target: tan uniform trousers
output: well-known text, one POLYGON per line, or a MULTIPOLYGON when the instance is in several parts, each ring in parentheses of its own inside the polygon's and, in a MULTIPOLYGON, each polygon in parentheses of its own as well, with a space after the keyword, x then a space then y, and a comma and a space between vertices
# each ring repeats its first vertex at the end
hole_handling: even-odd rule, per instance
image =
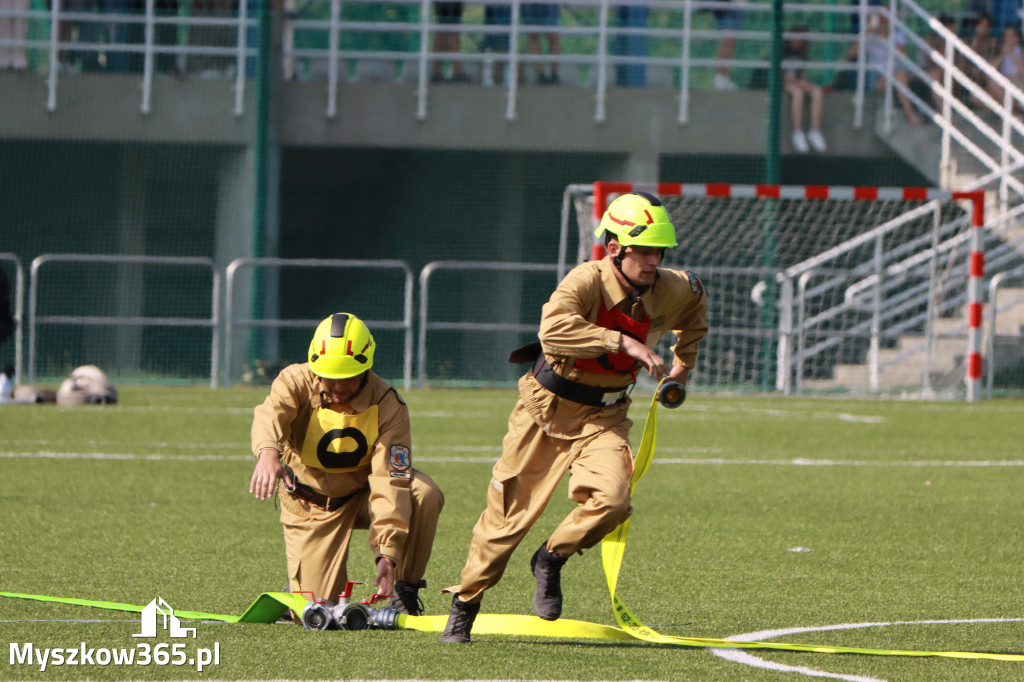
MULTIPOLYGON (((327 599, 336 602, 348 579, 346 563, 351 536, 355 529, 370 529, 369 504, 370 488, 361 491, 337 510, 328 512, 305 500, 296 498, 284 491, 282 485, 279 496, 281 505, 280 520, 283 524, 290 592, 312 591, 317 599, 327 599)), ((444 503, 443 492, 428 475, 413 469, 410 484, 412 495, 412 515, 409 534, 395 570, 395 579, 417 583, 423 578, 431 552, 440 513, 444 503)), ((376 569, 368 566, 361 580, 370 585, 376 575, 376 569)), ((377 545, 372 533, 368 543, 377 556, 377 545)))
POLYGON ((629 487, 633 464, 632 454, 627 438, 631 422, 627 420, 613 428, 573 440, 549 437, 532 418, 521 402, 512 412, 501 458, 495 465, 487 497, 487 507, 474 527, 473 538, 459 588, 451 588, 463 602, 473 603, 480 600, 484 591, 499 582, 515 549, 542 513, 565 472, 570 471, 568 496, 579 505, 554 529, 547 543, 547 550, 564 557, 594 546, 631 514, 629 487))

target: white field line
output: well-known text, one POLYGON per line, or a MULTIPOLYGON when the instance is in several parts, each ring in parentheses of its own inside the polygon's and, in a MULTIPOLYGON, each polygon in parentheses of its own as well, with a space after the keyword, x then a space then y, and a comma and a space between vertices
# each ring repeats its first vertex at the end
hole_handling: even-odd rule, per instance
MULTIPOLYGON (((174 413, 252 415, 255 407, 234 407, 206 408, 182 406, 145 406, 112 405, 103 407, 105 412, 142 413, 174 413)), ((445 419, 456 418, 460 419, 471 418, 488 418, 498 416, 496 412, 476 411, 433 410, 431 411, 418 411, 411 415, 415 418, 436 418, 445 419)), ((61 411, 79 411, 78 406, 58 406, 54 409, 61 411)))
MULTIPOLYGON (((2 446, 25 446, 53 447, 64 445, 79 447, 106 447, 122 445, 115 441, 64 441, 48 439, 36 439, 32 440, 2 440, 2 446)), ((148 448, 215 449, 227 449, 238 450, 245 447, 237 441, 232 442, 218 443, 168 442, 146 442, 143 447, 148 448)))
MULTIPOLYGON (((255 407, 224 407, 220 408, 210 407, 164 406, 139 406, 117 405, 107 405, 102 408, 104 412, 119 413, 155 413, 216 414, 241 414, 252 415, 255 407)), ((53 408, 59 411, 69 411, 74 412, 81 411, 81 407, 68 405, 60 405, 53 408)))
MULTIPOLYGON (((994 619, 965 619, 856 623, 809 627, 797 627, 748 633, 725 638, 737 641, 763 641, 785 636, 813 632, 859 629, 875 627, 918 625, 971 624, 1024 622, 1024 618, 996 618, 994 619)), ((808 676, 844 680, 852 682, 886 682, 878 678, 833 673, 803 666, 792 666, 762 659, 749 653, 745 650, 726 648, 711 648, 711 653, 728 661, 779 672, 792 672, 808 676)))
POLYGON ((139 623, 138 619, 130 620, 113 620, 91 619, 10 619, 8 620, 0 620, 0 624, 14 624, 37 623, 69 623, 73 624, 114 623, 139 623))
MULTIPOLYGON (((679 413, 702 412, 712 414, 763 414, 771 416, 793 415, 803 417, 807 415, 808 410, 815 410, 812 415, 817 418, 828 418, 837 414, 834 410, 820 409, 830 404, 830 400, 821 397, 808 400, 785 398, 763 400, 753 403, 736 403, 724 404, 713 400, 688 402, 679 409, 679 413)), ((967 404, 958 401, 944 402, 910 401, 903 402, 889 401, 885 407, 886 413, 895 414, 907 412, 955 413, 972 412, 985 413, 1024 414, 1024 401, 1002 401, 967 404)), ((643 406, 649 405, 650 396, 638 400, 634 394, 633 406, 639 411, 643 406)), ((848 402, 866 405, 867 400, 852 400, 848 402)))
MULTIPOLYGON (((940 467, 967 468, 1024 467, 1024 460, 939 460, 905 461, 839 460, 799 458, 779 460, 757 459, 698 458, 655 458, 652 463, 660 465, 722 466, 727 465, 815 467, 904 467, 917 468, 940 467)), ((55 459, 109 460, 167 461, 204 461, 245 462, 252 458, 246 451, 235 455, 184 455, 93 452, 89 453, 39 451, 0 451, 0 459, 29 459, 34 458, 55 459)), ((439 463, 464 463, 493 464, 497 459, 497 454, 493 456, 446 456, 420 455, 416 457, 416 462, 439 463)), ((430 452, 500 452, 500 446, 454 446, 423 449, 430 452)))
POLYGON ((783 460, 748 460, 719 458, 709 459, 670 459, 656 458, 651 461, 656 464, 726 465, 731 464, 781 466, 819 466, 828 467, 832 466, 865 467, 1024 467, 1024 460, 961 460, 895 461, 849 460, 837 460, 802 458, 783 460))

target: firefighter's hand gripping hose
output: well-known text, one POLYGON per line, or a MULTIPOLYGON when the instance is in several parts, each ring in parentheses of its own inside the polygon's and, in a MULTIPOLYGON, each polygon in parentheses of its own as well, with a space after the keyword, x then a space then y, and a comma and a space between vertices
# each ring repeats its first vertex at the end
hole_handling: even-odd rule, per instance
MULTIPOLYGON (((617 627, 568 619, 547 621, 531 615, 478 614, 473 626, 473 635, 491 634, 572 639, 636 640, 661 644, 703 648, 737 648, 837 654, 856 654, 878 656, 937 657, 1024 662, 1024 654, 1006 654, 983 652, 896 650, 772 642, 751 642, 722 639, 681 637, 660 634, 637 619, 616 593, 629 527, 628 519, 601 541, 602 559, 617 627)), ((274 623, 288 610, 308 615, 307 629, 398 629, 428 632, 443 632, 448 615, 426 616, 409 616, 388 608, 367 608, 372 601, 331 608, 298 594, 268 592, 259 596, 241 616, 175 610, 175 615, 184 619, 221 621, 232 623, 274 623)), ((685 388, 662 379, 652 398, 634 465, 631 492, 649 468, 656 443, 658 402, 668 407, 678 407, 685 399, 685 388)), ((142 613, 143 607, 122 603, 0 592, 1 596, 142 613)))

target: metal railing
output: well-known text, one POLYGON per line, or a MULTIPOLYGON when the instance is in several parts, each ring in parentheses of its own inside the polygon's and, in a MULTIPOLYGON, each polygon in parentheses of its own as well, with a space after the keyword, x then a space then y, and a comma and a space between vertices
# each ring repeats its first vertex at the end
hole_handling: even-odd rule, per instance
MULTIPOLYGON (((936 278, 931 253, 919 252, 914 267, 901 263, 835 269, 822 264, 800 269, 799 275, 768 268, 694 267, 713 293, 716 304, 709 309, 710 332, 704 358, 693 378, 696 385, 722 388, 740 384, 764 389, 777 361, 777 391, 802 393, 809 360, 849 342, 867 345, 873 385, 877 390, 877 375, 888 366, 878 358, 878 343, 926 327, 922 347, 904 349, 886 362, 897 365, 904 355, 925 352, 920 386, 928 390, 932 345, 942 338, 966 339, 966 324, 937 331, 930 324, 963 303, 963 277, 945 287, 936 278), (753 313, 737 318, 735 309, 726 317, 722 308, 726 296, 736 297, 750 281, 777 281, 781 314, 778 325, 761 318, 762 303, 752 298, 744 302, 753 313), (849 300, 837 307, 853 316, 843 320, 835 308, 809 310, 835 290, 850 292, 849 300), (754 368, 733 376, 729 353, 754 368), (925 313, 920 313, 923 287, 934 302, 925 313), (878 280, 879 272, 889 273, 878 280)), ((28 382, 33 383, 40 324, 98 325, 152 325, 168 327, 207 327, 212 329, 210 387, 218 386, 218 367, 228 367, 223 385, 231 385, 233 331, 238 328, 313 328, 320 320, 237 318, 232 300, 239 291, 238 274, 244 268, 386 268, 398 270, 405 279, 402 320, 366 320, 372 329, 394 329, 404 331, 403 376, 406 391, 411 387, 413 343, 412 273, 404 263, 393 261, 353 261, 302 259, 237 259, 225 268, 227 310, 221 328, 218 298, 220 275, 208 259, 48 254, 33 260, 28 311, 28 382), (40 267, 49 262, 200 266, 212 270, 210 318, 152 317, 134 315, 39 315, 40 267), (224 363, 218 362, 219 338, 224 338, 224 363)), ((539 325, 466 318, 464 305, 446 309, 462 311, 463 321, 440 320, 444 313, 431 312, 432 275, 445 271, 497 273, 558 273, 558 264, 456 261, 429 262, 420 272, 420 302, 417 347, 419 387, 426 385, 430 332, 536 334, 539 325)), ((990 308, 986 346, 988 392, 991 396, 994 373, 993 355, 997 316, 1013 307, 1017 316, 1024 300, 996 302, 999 288, 1024 277, 1024 265, 997 275, 988 284, 990 308)), ((22 290, 15 295, 15 309, 21 311, 22 290)), ((492 277, 496 291, 509 284, 492 277)), ((473 298, 490 296, 494 291, 477 291, 473 298)), ((0 254, 0 260, 17 262, 11 254, 0 254)))
MULTIPOLYGON (((650 79, 678 90, 678 123, 688 123, 694 71, 718 67, 766 69, 771 65, 765 55, 773 35, 767 30, 722 31, 697 18, 717 10, 737 10, 761 20, 746 22, 751 26, 766 26, 772 3, 745 2, 741 7, 718 0, 569 0, 559 4, 566 22, 551 27, 524 23, 519 0, 479 0, 465 5, 507 9, 508 24, 442 23, 433 15, 431 0, 379 0, 366 4, 380 15, 396 15, 388 21, 343 20, 342 0, 303 3, 304 11, 287 13, 283 20, 285 38, 280 58, 281 70, 293 76, 296 60, 326 65, 321 76, 327 80, 325 116, 336 116, 339 87, 350 64, 365 63, 402 64, 416 86, 416 117, 426 118, 432 85, 431 70, 440 62, 457 61, 478 69, 495 61, 508 66, 505 118, 514 121, 523 70, 550 60, 566 70, 584 69, 591 75, 586 85, 596 90, 594 121, 605 121, 608 86, 616 67, 637 67, 662 76, 650 79), (578 47, 553 56, 523 51, 523 40, 541 33, 554 34, 578 47), (727 38, 735 38, 756 49, 746 51, 758 57, 723 59, 701 54, 701 48, 727 38), (446 32, 477 51, 433 52, 433 38, 446 32), (614 20, 614 10, 635 8, 660 19, 641 26, 614 20), (616 42, 629 37, 660 48, 640 55, 623 48, 616 42), (495 37, 507 44, 507 52, 494 52, 478 47, 495 37), (405 45, 374 46, 383 36, 405 45), (295 47, 297 34, 318 45, 295 47), (361 49, 345 43, 368 43, 361 49)), ((855 60, 810 61, 802 66, 811 71, 853 73, 856 84, 852 101, 855 128, 863 125, 866 74, 874 69, 885 77, 883 129, 892 132, 897 96, 905 96, 941 130, 941 170, 949 176, 954 143, 993 172, 1024 161, 1024 151, 1014 144, 1014 136, 1024 135, 1024 123, 1011 114, 1015 107, 1024 107, 1024 93, 913 0, 891 0, 886 7, 857 3, 789 5, 785 10, 819 18, 830 30, 800 34, 807 41, 837 48, 857 47, 855 60), (884 66, 866 64, 864 52, 870 16, 885 15, 890 25, 888 60, 884 66), (912 89, 891 76, 899 68, 921 81, 940 103, 922 100, 912 89), (1004 90, 1002 101, 997 101, 960 66, 971 67, 1004 90), (933 80, 914 59, 924 57, 943 69, 941 80, 933 80), (923 27, 943 39, 942 51, 935 50, 918 33, 923 27), (968 134, 972 129, 999 150, 993 155, 968 134), (911 55, 898 50, 892 38, 897 31, 906 39, 911 55), (855 32, 843 32, 847 24, 858 27, 855 32)), ((140 112, 150 114, 158 58, 174 58, 177 71, 186 70, 189 57, 218 57, 230 62, 229 74, 234 78, 234 114, 243 115, 247 78, 255 72, 259 24, 244 1, 231 16, 167 15, 158 10, 155 0, 146 0, 143 13, 65 11, 61 0, 54 0, 47 11, 0 9, 0 16, 22 17, 47 27, 48 38, 0 39, 0 45, 46 53, 47 111, 57 110, 58 84, 64 76, 60 55, 69 52, 104 54, 109 64, 129 56, 142 57, 140 112), (61 39, 60 25, 74 23, 82 29, 77 40, 61 39), (201 33, 215 28, 232 37, 223 45, 201 33), (124 37, 133 30, 143 33, 137 42, 124 37), (159 36, 169 31, 178 36, 173 42, 159 36)), ((1024 196, 1024 184, 1007 172, 1000 175, 1002 205, 1024 196)))
POLYGON ((29 337, 28 350, 28 382, 34 383, 37 348, 37 330, 40 325, 51 324, 114 326, 114 325, 210 328, 212 333, 210 357, 210 386, 215 389, 218 384, 219 365, 220 287, 221 274, 212 259, 199 257, 174 257, 85 254, 45 254, 35 258, 31 263, 28 314, 29 337), (93 315, 38 315, 38 300, 40 281, 40 271, 44 265, 56 262, 94 264, 172 266, 194 266, 209 269, 211 280, 210 316, 206 318, 128 315, 97 316, 93 315))
MULTIPOLYGON (((892 336, 900 331, 886 328, 895 320, 903 321, 905 312, 916 303, 907 303, 908 295, 901 287, 909 269, 904 257, 930 242, 932 249, 926 259, 927 264, 933 265, 943 235, 958 232, 963 222, 941 226, 939 219, 939 202, 933 200, 821 254, 785 270, 783 277, 790 282, 797 281, 796 308, 797 324, 793 324, 793 310, 783 305, 781 324, 795 329, 798 337, 796 359, 789 359, 780 352, 780 375, 786 378, 781 388, 788 391, 791 367, 795 366, 797 394, 802 390, 803 367, 808 359, 841 344, 845 337, 867 334, 870 339, 868 357, 871 390, 877 390, 880 366, 878 357, 883 336, 892 336), (884 244, 886 238, 897 230, 929 214, 933 215, 933 231, 887 251, 884 244), (844 300, 809 317, 806 313, 807 299, 827 293, 837 287, 844 287, 844 300), (868 261, 851 268, 839 269, 828 265, 845 255, 870 245, 874 256, 868 261), (867 309, 870 317, 854 324, 842 333, 819 331, 827 329, 848 313, 867 309), (824 280, 810 287, 811 279, 825 275, 824 280), (818 340, 809 345, 808 338, 818 340)), ((935 280, 928 280, 923 288, 926 296, 935 280)), ((921 321, 915 318, 911 324, 921 321)))
MULTIPOLYGON (((896 365, 910 355, 923 351, 922 389, 931 391, 932 348, 938 337, 933 325, 936 320, 969 302, 967 275, 969 233, 965 232, 966 218, 943 223, 939 219, 939 201, 931 201, 846 243, 786 270, 783 277, 799 282, 796 297, 796 317, 797 351, 790 363, 795 369, 797 394, 802 391, 804 367, 806 360, 839 345, 845 336, 868 335, 870 342, 867 356, 870 390, 878 391, 880 370, 896 365), (931 231, 920 234, 887 251, 883 240, 902 226, 929 214, 933 215, 931 231), (880 360, 882 340, 896 340, 915 330, 922 331, 922 343, 905 349, 885 363, 880 360), (842 302, 832 305, 809 317, 804 312, 808 299, 839 286, 845 291, 842 302), (868 244, 874 244, 873 258, 847 270, 827 268, 840 256, 868 244), (866 318, 852 323, 841 335, 827 330, 839 320, 862 310, 866 318), (955 263, 954 272, 939 272, 939 258, 955 263), (813 288, 809 287, 811 278, 828 275, 813 288), (809 345, 804 339, 818 339, 809 345)), ((972 351, 968 325, 963 323, 964 355, 972 351)), ((783 306, 783 321, 792 317, 793 311, 783 306)), ((780 367, 780 372, 789 376, 789 368, 780 367)), ((953 337, 962 337, 954 329, 953 337)))
POLYGON ((225 374, 225 385, 231 385, 233 364, 233 330, 237 327, 274 329, 289 328, 314 328, 321 320, 299 319, 236 319, 234 301, 236 275, 242 268, 300 268, 304 269, 327 268, 341 271, 351 269, 396 270, 403 274, 404 284, 402 298, 403 316, 401 320, 386 320, 364 319, 367 325, 374 329, 396 329, 404 332, 403 361, 403 383, 405 391, 410 389, 412 375, 413 273, 405 261, 393 260, 292 259, 276 258, 243 258, 232 261, 226 268, 225 374))
POLYGON ((144 13, 64 11, 62 0, 51 0, 49 10, 45 12, 33 11, 1 10, 5 14, 47 24, 48 39, 0 41, 0 45, 45 51, 47 80, 46 111, 56 111, 58 104, 58 86, 69 65, 61 60, 64 52, 103 53, 109 61, 126 60, 133 55, 142 55, 142 74, 140 112, 148 115, 151 111, 154 78, 157 71, 157 60, 160 55, 175 56, 181 70, 188 57, 221 57, 233 60, 234 94, 234 115, 241 116, 244 112, 247 68, 246 60, 257 57, 255 32, 259 23, 247 15, 247 2, 241 2, 237 13, 231 16, 215 17, 168 15, 157 12, 156 0, 146 0, 144 13), (219 28, 229 30, 234 37, 233 44, 205 44, 200 41, 185 45, 157 42, 157 27, 188 34, 194 28, 219 28), (84 32, 97 40, 62 40, 58 27, 69 22, 91 29, 84 32), (141 27, 144 33, 141 41, 125 40, 123 34, 130 33, 133 27, 141 27), (105 33, 110 40, 99 40, 105 33))
MULTIPOLYGON (((998 295, 1001 287, 1012 282, 1024 284, 1024 266, 1012 270, 1003 272, 994 276, 990 282, 988 294, 990 307, 989 330, 987 337, 987 345, 986 356, 989 360, 986 369, 986 382, 987 394, 989 398, 993 398, 994 382, 996 371, 996 352, 997 320, 1000 312, 1005 312, 1013 308, 1024 308, 1024 295, 1020 295, 1010 301, 999 304, 998 295)), ((1017 335, 1024 341, 1024 328, 1017 328, 1017 335)))
MULTIPOLYGON (((284 41, 278 64, 287 78, 295 75, 297 61, 325 65, 321 75, 327 80, 325 115, 331 118, 337 113, 338 88, 350 63, 381 62, 413 65, 417 118, 426 118, 432 67, 439 62, 459 61, 478 68, 493 62, 508 65, 506 119, 515 120, 519 86, 525 69, 551 60, 567 71, 584 69, 589 75, 587 86, 596 89, 594 120, 606 120, 606 95, 616 67, 641 67, 665 84, 678 89, 678 123, 688 123, 693 70, 718 67, 765 69, 770 65, 765 53, 773 35, 767 30, 722 30, 699 18, 715 11, 740 11, 761 20, 750 23, 766 27, 773 7, 770 2, 745 2, 742 7, 720 0, 567 0, 559 4, 567 21, 558 25, 540 26, 524 22, 519 0, 477 0, 463 4, 508 9, 507 24, 442 23, 432 14, 432 0, 378 0, 365 4, 399 17, 388 21, 362 21, 343 19, 343 0, 303 3, 304 12, 288 12, 283 19, 284 41), (456 34, 463 44, 478 46, 489 36, 507 43, 507 52, 478 51, 434 52, 433 39, 443 33, 456 34), (555 55, 537 55, 523 49, 522 41, 538 33, 553 34, 582 47, 555 55), (718 59, 708 47, 728 38, 766 46, 747 58, 718 59), (656 25, 638 24, 613 17, 618 9, 636 9, 660 18, 656 25), (346 47, 346 39, 371 43, 379 36, 405 40, 402 48, 346 47), (621 45, 626 38, 664 46, 653 53, 641 53, 621 45), (317 46, 295 46, 300 35, 317 46)), ((62 54, 69 52, 104 54, 108 62, 133 55, 142 59, 141 113, 149 114, 159 57, 174 57, 177 71, 184 71, 190 57, 218 57, 230 62, 229 74, 234 78, 234 115, 243 115, 247 77, 253 76, 257 54, 259 23, 245 1, 231 16, 193 16, 161 13, 154 0, 146 0, 143 13, 66 11, 61 0, 53 0, 48 10, 0 10, 0 15, 23 18, 46 27, 47 38, 0 40, 0 46, 18 47, 46 54, 47 92, 46 109, 53 112, 58 107, 58 84, 63 77, 62 54), (70 22, 87 29, 75 40, 63 39, 56 27, 70 22), (195 29, 219 29, 234 39, 218 43, 195 29), (132 29, 143 32, 140 41, 124 37, 132 29), (161 39, 161 33, 175 32, 175 40, 161 39)), ((825 24, 860 22, 859 32, 832 30, 800 34, 808 41, 843 47, 863 41, 864 19, 879 8, 869 7, 868 0, 861 0, 859 5, 810 2, 788 8, 806 15, 821 15, 825 24)), ((863 56, 854 63, 837 59, 804 63, 806 69, 855 72, 862 93, 865 67, 863 56)), ((863 96, 854 98, 859 125, 863 96)))
POLYGON ((465 261, 434 261, 424 266, 419 275, 420 288, 419 332, 418 355, 418 387, 423 388, 426 378, 427 354, 427 333, 434 330, 489 332, 537 332, 539 328, 538 324, 494 323, 474 321, 459 322, 445 321, 431 321, 429 314, 430 277, 436 272, 446 270, 505 272, 549 272, 557 274, 560 266, 553 264, 465 261))
POLYGON ((932 79, 912 57, 895 48, 890 34, 889 62, 885 71, 886 83, 884 106, 884 133, 892 133, 895 107, 894 95, 901 93, 930 118, 941 130, 940 168, 944 173, 943 185, 948 187, 951 179, 952 142, 956 143, 998 178, 1002 211, 1024 199, 1024 183, 1013 175, 1024 161, 1024 152, 1014 144, 1014 135, 1024 136, 1024 123, 1014 115, 1014 108, 1024 108, 1024 92, 977 53, 971 47, 913 0, 892 0, 891 9, 878 10, 888 18, 893 31, 901 31, 916 54, 923 55, 942 68, 942 82, 932 79), (939 104, 924 101, 910 88, 891 77, 897 67, 905 70, 927 85, 930 93, 939 99, 939 104), (937 51, 911 29, 906 21, 907 16, 923 22, 943 40, 943 52, 937 51), (1004 91, 1002 102, 997 101, 967 73, 959 67, 963 64, 973 67, 1004 91), (976 130, 999 151, 997 159, 969 137, 968 130, 976 130), (958 97, 958 90, 967 94, 965 98, 958 97), (987 117, 994 117, 995 125, 991 124, 987 117))

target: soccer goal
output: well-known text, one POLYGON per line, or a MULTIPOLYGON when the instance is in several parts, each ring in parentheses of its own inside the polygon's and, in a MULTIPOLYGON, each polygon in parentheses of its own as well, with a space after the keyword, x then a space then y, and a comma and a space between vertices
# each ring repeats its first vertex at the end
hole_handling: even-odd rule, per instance
POLYGON ((603 244, 595 243, 593 233, 610 200, 623 193, 642 190, 659 196, 675 224, 679 247, 668 252, 665 265, 695 271, 709 291, 709 332, 691 382, 717 389, 779 390, 785 392, 964 393, 972 400, 980 396, 984 252, 982 248, 983 192, 958 193, 926 188, 841 187, 716 184, 595 182, 568 186, 564 193, 560 267, 565 270, 575 265, 569 254, 575 245, 577 262, 604 256, 603 244))

